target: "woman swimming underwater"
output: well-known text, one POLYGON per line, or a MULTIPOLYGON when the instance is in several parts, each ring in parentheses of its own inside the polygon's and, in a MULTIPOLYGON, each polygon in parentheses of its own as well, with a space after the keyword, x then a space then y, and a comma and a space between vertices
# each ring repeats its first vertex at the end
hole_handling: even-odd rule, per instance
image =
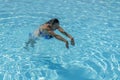
POLYGON ((42 25, 36 30, 32 33, 29 34, 29 39, 26 43, 25 48, 27 48, 30 44, 33 48, 34 46, 35 42, 36 44, 36 39, 37 41, 39 37, 44 37, 46 39, 50 39, 54 37, 59 40, 64 42, 66 46, 66 48, 69 48, 69 44, 68 41, 61 36, 57 34, 53 31, 58 30, 61 32, 61 33, 65 35, 69 38, 70 38, 71 42, 71 45, 75 45, 74 39, 71 35, 64 31, 62 27, 59 26, 59 20, 55 18, 54 18, 50 20, 49 21, 42 25))

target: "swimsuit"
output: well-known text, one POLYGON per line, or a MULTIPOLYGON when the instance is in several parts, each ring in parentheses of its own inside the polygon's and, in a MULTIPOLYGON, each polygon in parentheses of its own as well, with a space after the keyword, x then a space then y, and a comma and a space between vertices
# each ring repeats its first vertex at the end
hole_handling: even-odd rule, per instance
MULTIPOLYGON (((53 36, 49 34, 46 34, 42 31, 40 31, 39 34, 40 36, 46 39, 50 39, 54 37, 53 36)), ((37 40, 38 40, 38 36, 37 38, 33 33, 29 33, 29 35, 30 39, 37 40)))
POLYGON ((41 36, 45 38, 45 39, 49 39, 53 38, 53 36, 48 34, 43 33, 45 32, 40 31, 39 35, 40 33, 40 37, 41 36))

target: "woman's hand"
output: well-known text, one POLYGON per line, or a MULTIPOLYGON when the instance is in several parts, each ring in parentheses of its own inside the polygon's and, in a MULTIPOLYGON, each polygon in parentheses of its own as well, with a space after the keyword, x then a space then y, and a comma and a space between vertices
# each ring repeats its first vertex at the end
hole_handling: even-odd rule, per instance
POLYGON ((75 43, 73 37, 72 39, 71 37, 71 45, 73 45, 74 47, 75 43))
POLYGON ((69 44, 67 40, 66 43, 66 48, 69 49, 69 44))

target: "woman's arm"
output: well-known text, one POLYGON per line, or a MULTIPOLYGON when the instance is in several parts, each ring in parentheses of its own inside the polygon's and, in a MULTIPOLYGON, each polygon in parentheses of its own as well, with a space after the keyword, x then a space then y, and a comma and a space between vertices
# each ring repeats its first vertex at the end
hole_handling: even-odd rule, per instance
POLYGON ((66 32, 65 32, 63 28, 59 27, 58 30, 63 34, 69 38, 72 39, 72 36, 66 32))
POLYGON ((61 36, 57 34, 50 30, 49 29, 48 33, 55 37, 57 39, 66 43, 66 48, 70 48, 69 47, 68 45, 69 45, 67 40, 65 39, 61 36))
POLYGON ((67 37, 71 39, 71 44, 74 45, 75 45, 74 40, 74 39, 71 35, 64 31, 64 29, 59 26, 58 30, 63 34, 67 36, 67 37))

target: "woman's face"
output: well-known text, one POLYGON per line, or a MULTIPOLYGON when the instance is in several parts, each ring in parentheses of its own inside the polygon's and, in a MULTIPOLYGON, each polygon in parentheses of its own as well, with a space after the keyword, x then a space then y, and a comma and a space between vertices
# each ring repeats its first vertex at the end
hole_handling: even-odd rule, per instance
POLYGON ((60 24, 57 23, 53 24, 53 27, 58 27, 59 25, 60 24))

